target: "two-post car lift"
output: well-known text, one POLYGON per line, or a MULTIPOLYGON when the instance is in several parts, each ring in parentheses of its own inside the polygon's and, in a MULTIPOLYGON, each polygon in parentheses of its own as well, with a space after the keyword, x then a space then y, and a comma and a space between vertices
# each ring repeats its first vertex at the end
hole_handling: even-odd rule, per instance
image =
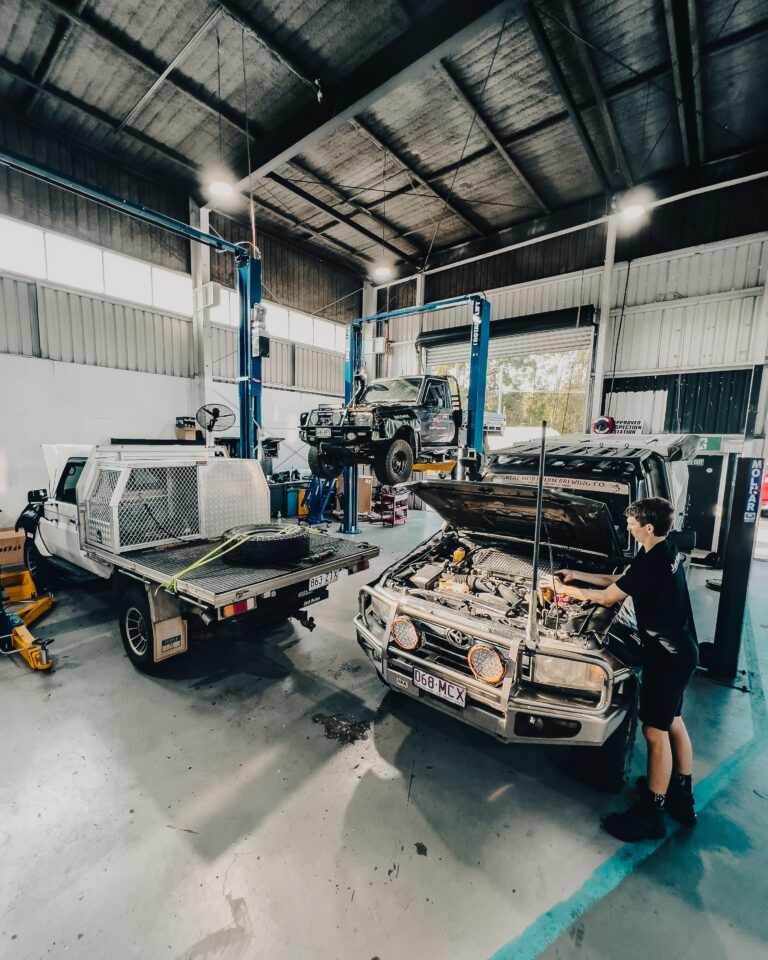
MULTIPOLYGON (((491 304, 484 296, 474 294, 432 302, 428 304, 379 313, 353 320, 347 331, 347 353, 345 371, 345 404, 352 403, 355 393, 355 378, 362 368, 363 356, 363 329, 365 324, 411 315, 429 313, 453 307, 468 302, 472 304, 471 342, 468 398, 467 407, 467 446, 460 452, 460 460, 465 463, 476 462, 482 454, 484 413, 491 312, 491 304)), ((344 506, 341 533, 359 534, 358 519, 358 487, 359 467, 355 465, 344 469, 344 506)))

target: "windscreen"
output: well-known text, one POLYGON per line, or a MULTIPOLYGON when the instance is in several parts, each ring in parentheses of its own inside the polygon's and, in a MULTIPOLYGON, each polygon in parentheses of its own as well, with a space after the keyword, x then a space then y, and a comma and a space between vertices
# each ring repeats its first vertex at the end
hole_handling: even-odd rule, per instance
POLYGON ((359 399, 358 403, 376 403, 384 401, 397 402, 416 402, 419 398, 422 382, 422 378, 395 378, 397 379, 375 381, 368 385, 359 399))

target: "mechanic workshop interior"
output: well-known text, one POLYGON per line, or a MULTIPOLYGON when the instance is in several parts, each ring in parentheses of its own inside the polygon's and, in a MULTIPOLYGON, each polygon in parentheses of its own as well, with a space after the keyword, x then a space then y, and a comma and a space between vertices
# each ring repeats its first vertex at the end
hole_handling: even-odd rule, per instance
POLYGON ((768 397, 768 3, 753 0, 3 0, 0 21, 0 775, 0 956, 9 960, 406 960, 410 958, 764 960, 768 953, 768 479, 765 472, 768 397))

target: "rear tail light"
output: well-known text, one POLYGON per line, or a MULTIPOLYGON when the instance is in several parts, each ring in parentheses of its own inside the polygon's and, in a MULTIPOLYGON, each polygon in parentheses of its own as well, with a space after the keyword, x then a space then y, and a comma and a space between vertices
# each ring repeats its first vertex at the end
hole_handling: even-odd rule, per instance
POLYGON ((221 611, 222 618, 226 618, 243 614, 255 608, 257 603, 254 597, 249 599, 235 602, 224 606, 221 611))

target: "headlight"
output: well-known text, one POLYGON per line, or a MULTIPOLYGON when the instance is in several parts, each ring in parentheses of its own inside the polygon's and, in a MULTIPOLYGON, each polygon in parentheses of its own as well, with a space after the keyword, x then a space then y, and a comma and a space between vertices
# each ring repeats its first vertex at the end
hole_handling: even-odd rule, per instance
POLYGON ((308 419, 308 423, 313 426, 317 424, 319 419, 318 412, 319 411, 313 410, 310 414, 308 419))
POLYGON ((349 414, 349 421, 351 425, 369 427, 373 425, 373 416, 371 412, 355 412, 349 414))
POLYGON ((344 410, 336 410, 332 412, 331 421, 334 426, 338 426, 342 424, 344 415, 344 410))
POLYGON ((478 644, 471 648, 467 656, 467 660, 471 670, 476 678, 490 684, 497 684, 502 680, 505 670, 504 661, 496 651, 490 647, 478 644))
POLYGON ((543 655, 539 654, 535 656, 533 680, 539 684, 600 693, 607 679, 606 671, 597 664, 581 661, 543 655))
POLYGON ((415 626, 411 620, 406 617, 399 616, 395 618, 392 627, 391 635, 395 643, 403 649, 410 651, 417 649, 421 644, 421 638, 415 626))

